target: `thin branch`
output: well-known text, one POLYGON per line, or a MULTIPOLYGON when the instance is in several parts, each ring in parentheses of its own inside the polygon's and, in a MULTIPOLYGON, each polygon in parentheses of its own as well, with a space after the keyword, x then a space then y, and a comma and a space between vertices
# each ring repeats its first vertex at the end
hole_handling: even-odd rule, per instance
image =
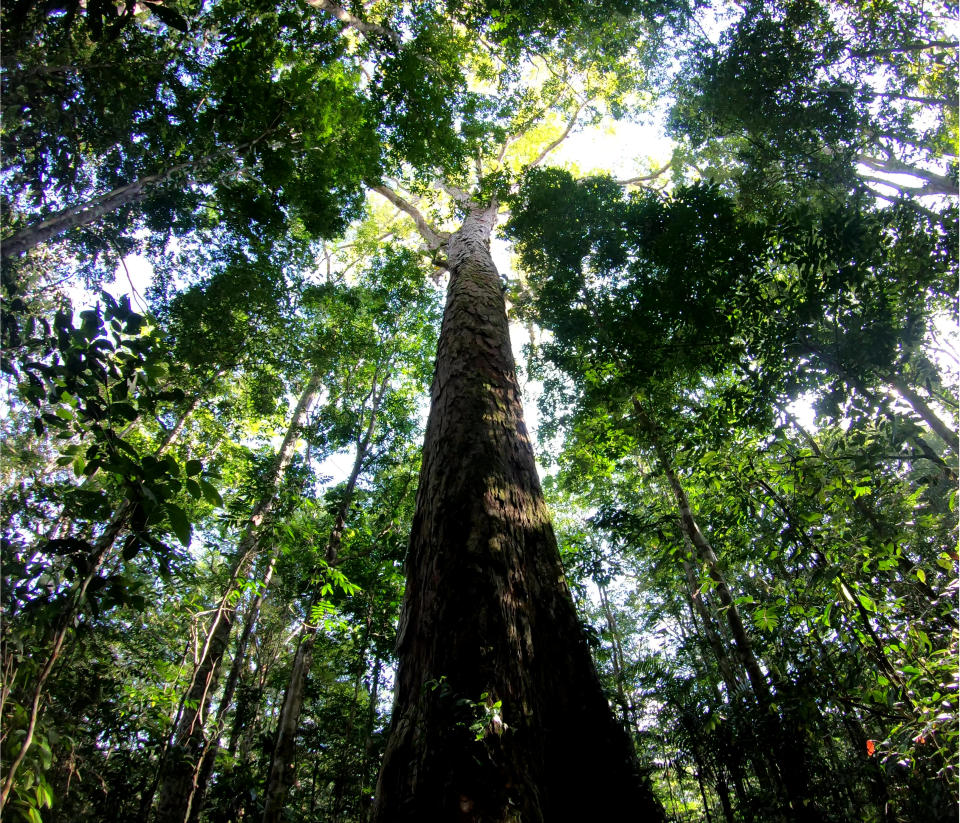
POLYGON ((937 41, 921 42, 921 41, 897 47, 861 50, 848 49, 848 53, 854 57, 862 58, 880 56, 886 56, 903 53, 912 53, 941 48, 948 49, 957 49, 960 45, 956 40, 938 40, 937 41))
POLYGON ((530 165, 530 167, 536 167, 545 159, 547 155, 561 144, 570 134, 577 122, 580 114, 587 103, 581 101, 577 106, 564 131, 560 136, 545 147, 534 161, 530 165))
POLYGON ((613 181, 619 185, 624 186, 633 185, 656 179, 672 168, 674 162, 672 158, 665 165, 658 169, 645 175, 636 176, 631 178, 613 181))
MULTIPOLYGON (((947 227, 952 224, 945 216, 923 206, 912 199, 904 197, 902 193, 898 196, 887 195, 880 191, 870 188, 869 191, 878 198, 895 205, 904 204, 921 214, 947 227)), ((884 181, 878 181, 888 185, 892 185, 884 181)))

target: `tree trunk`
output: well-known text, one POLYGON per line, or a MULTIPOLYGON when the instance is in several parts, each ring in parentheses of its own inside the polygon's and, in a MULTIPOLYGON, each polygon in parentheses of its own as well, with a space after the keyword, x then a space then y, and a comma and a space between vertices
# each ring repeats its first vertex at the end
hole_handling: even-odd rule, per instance
MULTIPOLYGON (((293 758, 295 751, 295 741, 318 629, 317 625, 306 627, 297 650, 278 723, 275 744, 265 792, 263 823, 276 823, 280 821, 287 795, 293 779, 293 758)), ((378 370, 370 394, 371 406, 370 419, 363 436, 358 440, 355 461, 348 479, 342 501, 329 536, 325 552, 326 562, 331 566, 336 564, 348 513, 356 485, 362 470, 374 435, 380 404, 385 393, 389 374, 381 377, 378 370)), ((308 618, 313 605, 318 599, 314 598, 308 611, 308 618)))
POLYGON ((772 752, 766 752, 772 773, 784 791, 792 819, 802 823, 818 823, 822 818, 809 792, 805 745, 803 740, 786 734, 781 717, 776 713, 770 685, 760 666, 736 603, 720 568, 719 561, 711 544, 701 530, 693 514, 688 497, 677 475, 656 423, 647 416, 639 400, 634 397, 633 404, 637 420, 650 438, 677 505, 682 530, 693 546, 699 559, 704 563, 713 582, 733 639, 737 658, 745 671, 757 702, 759 722, 772 747, 772 752))
POLYGON ((703 627, 704 636, 716 660, 721 677, 728 691, 728 695, 732 698, 739 686, 739 681, 722 639, 715 629, 713 622, 714 618, 704 601, 692 563, 684 558, 683 565, 688 588, 688 601, 694 614, 699 617, 703 627))
POLYGON ((734 642, 737 656, 746 673, 759 705, 764 711, 772 701, 769 684, 759 665, 732 594, 719 566, 719 562, 711 544, 702 532, 692 512, 687 494, 680 482, 654 423, 647 417, 638 400, 634 399, 634 408, 638 418, 651 440, 676 502, 679 512, 682 531, 692 545, 701 561, 705 563, 708 573, 715 584, 718 598, 725 613, 734 642))
POLYGON ((270 129, 254 139, 237 146, 210 153, 199 158, 175 165, 159 173, 148 175, 65 209, 49 217, 35 222, 3 239, 0 245, 0 258, 6 259, 20 256, 33 248, 75 228, 92 224, 109 214, 143 199, 151 188, 164 183, 176 176, 191 169, 195 172, 217 159, 234 156, 255 144, 276 130, 270 129))
POLYGON ((914 411, 949 448, 957 450, 957 434, 948 424, 944 422, 917 391, 903 378, 897 375, 888 375, 887 379, 889 383, 911 407, 914 411))
MULTIPOLYGON (((36 679, 30 698, 30 709, 24 737, 5 777, 0 794, 0 812, 4 807, 13 787, 16 774, 31 746, 42 706, 45 684, 60 656, 68 634, 73 628, 85 601, 87 591, 102 567, 107 556, 139 505, 127 497, 120 504, 100 536, 87 555, 87 571, 83 578, 67 596, 65 606, 47 642, 50 652, 36 679)), ((176 425, 168 431, 153 453, 158 458, 180 434, 189 416, 198 406, 201 398, 199 394, 181 415, 176 425)))
POLYGON ((488 247, 497 212, 496 203, 472 209, 446 246, 450 281, 436 364, 419 487, 406 567, 407 585, 398 633, 398 667, 391 729, 371 818, 378 823, 460 820, 489 823, 619 819, 629 809, 636 820, 663 820, 663 813, 640 777, 629 741, 604 698, 566 583, 523 418, 500 280, 488 247))
POLYGON ((271 557, 257 593, 247 610, 242 631, 237 641, 232 663, 218 707, 214 728, 211 733, 208 745, 203 755, 198 775, 191 819, 191 823, 196 823, 203 805, 206 789, 220 749, 219 741, 224 727, 224 716, 231 706, 247 655, 247 648, 265 597, 270 585, 279 552, 275 549, 271 557))
POLYGON ((235 617, 233 604, 235 582, 247 575, 260 548, 261 526, 273 508, 285 469, 293 458, 298 433, 314 400, 319 392, 321 375, 316 371, 309 379, 294 410, 290 424, 277 456, 266 492, 254 509, 239 544, 231 580, 213 615, 201 653, 186 693, 186 699, 163 768, 163 774, 155 818, 156 823, 186 823, 190 818, 198 782, 202 757, 206 747, 204 723, 209 703, 215 688, 235 617))
POLYGON ((371 774, 373 765, 371 756, 376 745, 374 734, 378 717, 379 690, 383 661, 377 652, 372 671, 372 678, 368 698, 368 708, 365 722, 363 751, 361 766, 359 772, 359 789, 358 806, 363 812, 367 810, 370 798, 367 789, 370 779, 376 775, 371 774))
POLYGON ((597 584, 601 603, 611 637, 611 656, 617 700, 623 713, 623 720, 626 730, 631 734, 635 733, 637 726, 636 719, 634 715, 632 701, 627 699, 625 685, 625 660, 620 639, 620 635, 614 613, 610 605, 604 586, 597 584))

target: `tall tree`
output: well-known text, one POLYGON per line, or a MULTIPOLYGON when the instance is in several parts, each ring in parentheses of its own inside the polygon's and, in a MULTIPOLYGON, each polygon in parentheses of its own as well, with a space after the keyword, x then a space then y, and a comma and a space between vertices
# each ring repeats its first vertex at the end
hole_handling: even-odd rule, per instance
MULTIPOLYGON (((499 203, 467 205, 463 224, 440 247, 451 276, 438 351, 407 570, 408 580, 398 637, 399 661, 394 713, 374 808, 374 820, 414 820, 461 815, 471 820, 552 819, 559 815, 615 814, 628 807, 653 820, 662 815, 640 777, 627 739, 614 719, 601 689, 566 585, 523 417, 500 279, 488 249, 499 203)), ((439 234, 426 230, 427 243, 439 234)))

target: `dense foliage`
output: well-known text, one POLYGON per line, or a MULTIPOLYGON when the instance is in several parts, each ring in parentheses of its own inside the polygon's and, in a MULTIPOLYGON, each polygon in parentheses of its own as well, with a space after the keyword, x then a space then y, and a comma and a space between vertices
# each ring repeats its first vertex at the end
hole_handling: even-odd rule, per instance
MULTIPOLYGON (((955 821, 957 813, 958 745, 957 50, 954 3, 784 2, 413 3, 235 0, 126 3, 17 1, 0 9, 2 34, 2 460, 0 572, 0 807, 11 821, 367 820, 389 724, 397 625, 441 303, 444 240, 473 205, 500 206, 516 272, 502 273, 510 313, 529 333, 525 374, 539 396, 538 445, 566 574, 608 696, 670 821, 955 821), (671 157, 628 181, 577 173, 596 157, 550 167, 551 153, 577 129, 617 130, 642 121, 670 136, 671 157)), ((478 741, 502 724, 499 705, 465 705, 478 741)))

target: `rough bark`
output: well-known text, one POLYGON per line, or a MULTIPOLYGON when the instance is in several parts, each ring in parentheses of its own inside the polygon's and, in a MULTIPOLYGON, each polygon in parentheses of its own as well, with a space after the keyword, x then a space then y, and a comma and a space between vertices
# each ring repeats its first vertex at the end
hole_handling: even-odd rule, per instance
POLYGON ((203 647, 186 692, 184 707, 173 734, 173 741, 168 750, 166 762, 161 766, 163 773, 155 817, 156 823, 186 823, 190 819, 198 785, 203 754, 207 747, 204 725, 210 700, 216 688, 222 662, 236 616, 233 600, 236 583, 248 574, 260 549, 261 535, 260 527, 273 509, 285 469, 292 459, 299 431, 319 391, 321 376, 315 372, 309 379, 294 410, 288 430, 278 452, 267 488, 251 515, 239 544, 230 581, 211 619, 203 647))
POLYGON ((406 566, 407 585, 398 633, 399 658, 391 729, 371 817, 374 823, 454 820, 490 823, 621 819, 626 811, 636 820, 663 820, 663 813, 640 777, 630 743, 605 700, 565 580, 523 417, 499 276, 489 253, 489 238, 496 219, 496 204, 471 210, 446 245, 450 281, 437 357, 418 494, 406 566))

